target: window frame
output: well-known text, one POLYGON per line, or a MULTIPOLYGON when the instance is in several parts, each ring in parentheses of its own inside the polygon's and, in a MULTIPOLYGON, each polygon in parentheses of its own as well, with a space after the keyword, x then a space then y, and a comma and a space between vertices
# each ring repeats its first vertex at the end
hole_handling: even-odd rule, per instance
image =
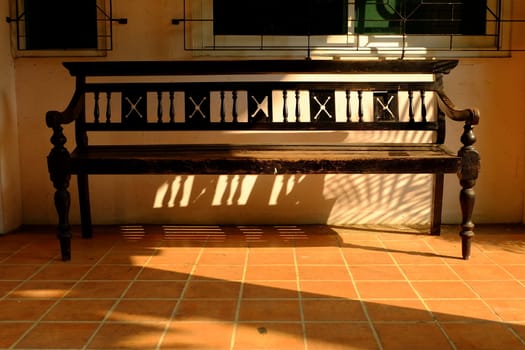
POLYGON ((25 0, 10 0, 10 12, 11 16, 6 19, 11 25, 11 45, 14 57, 51 57, 100 56, 106 56, 108 51, 112 49, 112 27, 111 25, 113 21, 119 21, 119 23, 125 23, 126 19, 112 19, 112 0, 94 0, 96 8, 96 37, 97 47, 89 48, 66 48, 34 49, 28 48, 26 41, 26 15, 24 6, 25 0))
POLYGON ((488 34, 482 35, 430 34, 407 34, 403 35, 387 34, 355 34, 356 23, 355 0, 348 0, 349 35, 311 36, 239 36, 213 35, 213 0, 184 0, 184 16, 182 20, 184 27, 184 49, 192 51, 195 56, 224 56, 247 57, 275 56, 298 57, 367 58, 447 58, 478 57, 509 57, 511 50, 510 34, 512 21, 505 20, 511 18, 512 0, 487 0, 487 6, 492 11, 487 11, 486 23, 488 34))

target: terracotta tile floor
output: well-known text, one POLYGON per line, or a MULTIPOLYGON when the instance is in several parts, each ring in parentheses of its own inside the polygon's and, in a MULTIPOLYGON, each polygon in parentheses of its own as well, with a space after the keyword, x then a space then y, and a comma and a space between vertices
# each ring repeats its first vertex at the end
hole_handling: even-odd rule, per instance
POLYGON ((78 228, 74 227, 73 260, 66 263, 60 261, 53 227, 30 227, 0 237, 0 349, 358 349, 470 349, 525 349, 525 226, 487 225, 478 226, 470 261, 459 260, 460 246, 456 226, 444 226, 442 236, 430 236, 414 229, 385 227, 284 226, 245 227, 132 225, 126 226, 96 227, 94 239, 81 240, 78 228))

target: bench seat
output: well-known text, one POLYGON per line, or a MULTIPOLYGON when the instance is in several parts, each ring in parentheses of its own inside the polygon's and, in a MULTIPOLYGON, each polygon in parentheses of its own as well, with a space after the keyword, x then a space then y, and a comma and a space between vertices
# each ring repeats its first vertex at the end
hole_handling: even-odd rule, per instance
POLYGON ((71 158, 72 173, 101 174, 146 174, 150 173, 203 174, 283 174, 298 173, 307 174, 364 173, 453 173, 457 171, 460 158, 446 149, 443 145, 429 144, 330 144, 262 145, 252 144, 242 145, 220 144, 182 144, 178 145, 93 145, 81 151, 77 150, 72 153, 71 158))

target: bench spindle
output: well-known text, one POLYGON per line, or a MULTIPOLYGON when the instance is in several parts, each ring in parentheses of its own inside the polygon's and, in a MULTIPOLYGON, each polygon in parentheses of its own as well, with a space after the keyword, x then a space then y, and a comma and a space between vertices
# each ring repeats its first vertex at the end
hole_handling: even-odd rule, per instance
POLYGON ((363 122, 363 118, 364 114, 363 109, 363 98, 362 94, 363 94, 362 90, 358 90, 358 122, 361 123, 363 122))
POLYGON ((425 100, 425 90, 421 90, 420 92, 421 108, 421 112, 422 122, 427 122, 427 110, 425 100))

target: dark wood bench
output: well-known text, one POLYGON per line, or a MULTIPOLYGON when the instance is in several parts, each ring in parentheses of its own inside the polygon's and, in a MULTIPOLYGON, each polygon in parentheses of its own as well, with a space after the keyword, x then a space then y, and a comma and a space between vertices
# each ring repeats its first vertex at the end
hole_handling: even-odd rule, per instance
POLYGON ((455 60, 330 61, 326 60, 247 60, 240 61, 83 62, 68 62, 63 64, 76 79, 76 88, 70 103, 63 112, 49 111, 46 115, 46 125, 54 131, 51 140, 53 147, 48 157, 48 167, 55 190, 55 204, 58 214, 58 234, 63 261, 71 258, 71 229, 69 221, 70 194, 68 189, 71 175, 77 175, 80 204, 82 237, 92 237, 92 229, 88 183, 88 176, 94 174, 276 174, 417 173, 434 174, 430 234, 440 234, 444 173, 457 173, 461 184, 460 200, 462 215, 460 234, 462 242, 462 257, 468 260, 474 225, 471 220, 475 197, 473 189, 479 170, 479 155, 473 146, 475 139, 473 128, 480 119, 476 109, 456 109, 443 90, 443 76, 458 64, 455 60), (241 144, 233 143, 180 144, 171 141, 160 144, 143 144, 142 139, 131 144, 89 144, 87 135, 94 132, 118 133, 123 131, 154 132, 211 132, 215 133, 257 132, 254 141, 241 144), (428 140, 414 142, 394 142, 369 139, 353 142, 353 134, 370 132, 383 133, 423 132, 432 134, 428 140), (463 123, 462 146, 457 154, 444 148, 446 117, 452 121, 463 123), (276 132, 305 133, 307 143, 266 142, 266 136, 276 132), (347 133, 346 140, 308 141, 308 132, 334 131, 347 133), (70 153, 67 149, 63 126, 74 122, 76 149, 70 153))

